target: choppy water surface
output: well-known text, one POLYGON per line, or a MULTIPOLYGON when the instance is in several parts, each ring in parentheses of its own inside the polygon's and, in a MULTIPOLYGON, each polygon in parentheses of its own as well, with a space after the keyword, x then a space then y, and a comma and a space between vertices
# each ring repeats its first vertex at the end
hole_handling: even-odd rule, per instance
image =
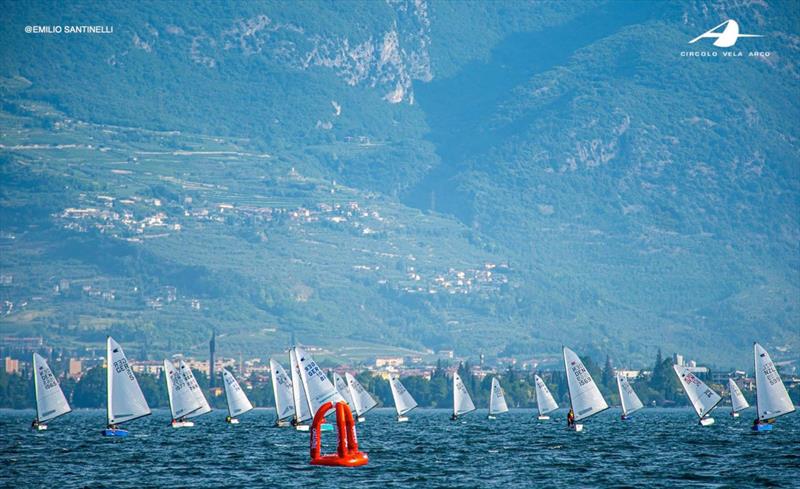
MULTIPOLYGON (((413 410, 410 423, 397 424, 391 410, 379 409, 369 413, 367 421, 358 425, 359 442, 370 458, 369 466, 358 468, 309 467, 308 434, 271 427, 275 415, 269 410, 256 410, 242 417, 240 426, 228 426, 220 410, 200 418, 194 428, 174 429, 168 426, 169 414, 164 410, 126 425, 132 435, 122 440, 100 437, 106 413, 102 410, 75 411, 51 423, 49 431, 38 433, 28 428, 34 411, 0 411, 0 486, 5 487, 285 487, 289 486, 328 487, 632 487, 797 487, 800 482, 800 417, 797 413, 780 418, 773 433, 754 434, 748 429, 754 410, 747 410, 740 419, 731 419, 726 412, 716 412, 717 425, 706 428, 698 426, 692 411, 651 409, 638 413, 633 421, 622 422, 613 408, 588 421, 583 433, 565 431, 563 410, 550 422, 537 422, 531 410, 514 410, 490 422, 480 410, 455 423, 448 420, 447 410, 413 410)), ((335 435, 323 433, 323 451, 335 451, 335 435)))

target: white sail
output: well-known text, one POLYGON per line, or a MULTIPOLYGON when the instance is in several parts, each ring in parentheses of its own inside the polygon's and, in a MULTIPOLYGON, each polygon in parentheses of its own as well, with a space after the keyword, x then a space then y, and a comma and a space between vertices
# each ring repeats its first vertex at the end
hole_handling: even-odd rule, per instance
POLYGON ((37 353, 33 353, 34 382, 37 416, 37 420, 41 423, 51 420, 65 414, 69 413, 71 409, 56 379, 44 358, 37 353))
POLYGON ((118 424, 152 414, 121 346, 109 336, 107 340, 107 416, 109 424, 118 424))
POLYGON ((596 414, 608 408, 607 404, 587 369, 575 352, 568 348, 564 347, 563 352, 571 405, 574 414, 574 418, 576 422, 596 414))
POLYGON ((417 403, 401 382, 399 378, 400 377, 390 376, 389 381, 392 394, 398 416, 402 416, 417 407, 417 403))
POLYGON ((496 377, 492 379, 489 407, 489 415, 504 413, 508 411, 507 403, 505 397, 504 392, 497 378, 496 377))
POLYGON ((544 381, 537 375, 534 376, 535 381, 536 399, 539 416, 543 416, 559 408, 550 391, 544 381))
POLYGON ((277 420, 281 421, 294 416, 294 405, 292 387, 292 383, 283 367, 275 359, 270 359, 270 366, 277 420))
POLYGON ((194 418, 204 414, 209 413, 212 409, 204 395, 191 370, 182 359, 178 365, 178 369, 192 394, 200 406, 198 409, 185 416, 186 419, 194 418))
POLYGON ((292 382, 293 399, 295 408, 295 422, 298 424, 311 419, 314 415, 311 411, 303 383, 299 364, 295 350, 291 348, 290 352, 291 383, 292 382))
POLYGON ((222 371, 229 416, 234 417, 245 413, 253 409, 253 407, 246 394, 236 379, 227 369, 223 368, 222 371))
POLYGON ((732 408, 732 412, 736 413, 749 407, 749 404, 736 383, 733 379, 729 378, 728 383, 731 398, 732 408))
POLYGON ((358 417, 362 416, 377 405, 377 402, 350 373, 346 373, 345 375, 350 394, 354 403, 354 406, 358 417))
POLYGON ((674 365, 673 367, 679 379, 697 414, 701 419, 709 413, 721 400, 721 396, 708 387, 707 385, 698 378, 685 366, 674 365))
POLYGON ((182 374, 178 370, 170 360, 164 360, 164 370, 168 393, 170 408, 173 420, 177 420, 201 408, 201 405, 190 389, 182 374))
POLYGON ((350 391, 347 381, 335 372, 333 374, 333 382, 337 390, 344 400, 350 407, 355 408, 355 405, 352 397, 350 391))
POLYGON ((758 416, 760 420, 772 419, 795 411, 795 408, 769 354, 760 344, 754 343, 755 374, 758 416))
POLYGON ((316 413, 322 405, 329 401, 335 403, 344 400, 331 382, 310 355, 301 347, 298 346, 294 348, 300 369, 300 373, 303 385, 305 389, 311 412, 316 413))
POLYGON ((643 404, 631 386, 627 378, 617 373, 617 382, 623 414, 627 416, 643 408, 643 404))
POLYGON ((457 416, 468 413, 476 409, 470 395, 458 373, 454 373, 453 379, 454 397, 454 415, 457 416))

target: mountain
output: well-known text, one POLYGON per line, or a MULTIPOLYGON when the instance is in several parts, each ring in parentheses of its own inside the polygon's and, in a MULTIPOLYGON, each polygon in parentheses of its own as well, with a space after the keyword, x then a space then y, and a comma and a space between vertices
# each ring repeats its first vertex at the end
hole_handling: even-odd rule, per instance
POLYGON ((339 355, 447 349, 466 355, 528 356, 554 354, 564 342, 600 357, 606 351, 623 363, 649 361, 658 346, 720 365, 747 365, 752 340, 779 347, 789 359, 800 349, 800 230, 798 156, 798 6, 792 2, 602 2, 564 3, 391 1, 383 2, 250 2, 232 9, 213 3, 75 4, 2 2, 10 21, 3 24, 0 219, 2 334, 40 334, 58 344, 93 345, 110 332, 155 354, 186 345, 198 350, 214 328, 228 354, 278 351, 296 336, 339 355), (742 32, 764 36, 740 39, 734 48, 714 48, 711 40, 689 41, 727 19, 737 20, 742 32), (66 33, 73 25, 109 25, 111 33, 66 33), (25 33, 44 19, 63 28, 61 33, 25 33))

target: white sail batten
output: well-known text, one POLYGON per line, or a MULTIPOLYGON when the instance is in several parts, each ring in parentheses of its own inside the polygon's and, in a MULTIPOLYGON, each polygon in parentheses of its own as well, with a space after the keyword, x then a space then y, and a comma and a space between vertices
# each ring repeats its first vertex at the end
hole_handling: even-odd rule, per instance
POLYGON ((171 413, 174 420, 179 419, 201 408, 201 405, 191 391, 183 376, 170 360, 164 360, 163 364, 171 413))
POLYGON ((291 378, 294 404, 295 408, 295 423, 299 424, 311 419, 313 415, 307 398, 306 391, 303 384, 300 368, 295 349, 293 348, 289 351, 290 357, 291 378))
POLYGON ((341 376, 335 372, 333 374, 333 382, 337 390, 344 400, 349 406, 354 408, 355 406, 353 398, 351 395, 349 387, 347 381, 341 376))
POLYGON ((629 382, 627 378, 622 375, 617 374, 616 378, 623 414, 627 416, 643 408, 643 404, 629 382))
POLYGON ((352 398, 358 417, 362 416, 377 405, 377 401, 371 396, 357 379, 349 373, 346 373, 345 375, 350 394, 352 398))
POLYGON ((177 367, 192 394, 195 398, 200 407, 196 410, 183 417, 187 419, 194 418, 213 411, 208 402, 195 378, 193 373, 183 360, 181 360, 177 367))
POLYGON ((757 406, 758 416, 760 420, 772 419, 796 411, 794 406, 770 356, 762 346, 755 342, 754 347, 755 379, 756 383, 757 406))
POLYGON ((453 378, 454 400, 454 409, 453 407, 454 416, 462 415, 474 411, 476 408, 466 387, 458 373, 454 373, 453 378))
POLYGON ((389 383, 398 416, 402 416, 417 407, 417 403, 401 382, 398 376, 390 376, 389 383))
POLYGON ((292 383, 283 367, 275 359, 270 359, 270 366, 277 420, 282 421, 294 416, 294 404, 292 388, 292 383))
POLYGON ((309 406, 312 413, 316 413, 322 405, 329 401, 335 403, 344 400, 334 386, 311 356, 301 347, 295 347, 302 382, 308 397, 309 406))
POLYGON ((685 366, 674 365, 673 367, 681 383, 697 414, 701 419, 707 415, 721 400, 721 396, 712 390, 685 366))
POLYGON ((227 404, 230 417, 238 416, 247 412, 253 409, 253 405, 249 400, 246 394, 234 376, 227 369, 223 368, 222 371, 227 404))
POLYGON ((558 409, 558 405, 549 390, 542 378, 537 375, 534 376, 535 383, 536 399, 539 416, 544 416, 553 411, 558 409))
POLYGON ((728 381, 728 385, 731 397, 732 408, 732 412, 736 413, 749 407, 749 404, 745 398, 743 394, 736 383, 733 379, 729 378, 728 381))
POLYGON ((587 369, 575 352, 568 348, 564 347, 563 352, 566 374, 567 378, 571 404, 576 422, 596 414, 608 408, 607 404, 587 369))
POLYGON ((129 421, 151 414, 151 411, 147 403, 121 346, 109 336, 107 342, 107 418, 109 424, 118 424, 129 421))
POLYGON ((49 421, 65 414, 69 413, 71 409, 56 378, 53 374, 45 359, 37 353, 33 353, 33 359, 34 381, 37 417, 40 424, 49 421))
POLYGON ((508 412, 508 408, 504 393, 498 379, 495 376, 492 380, 490 395, 489 410, 489 414, 492 415, 508 412))

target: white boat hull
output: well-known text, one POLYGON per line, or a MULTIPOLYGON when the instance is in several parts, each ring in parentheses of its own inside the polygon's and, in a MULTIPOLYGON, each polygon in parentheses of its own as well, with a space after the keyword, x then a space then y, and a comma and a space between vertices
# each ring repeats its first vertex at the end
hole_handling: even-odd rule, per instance
POLYGON ((569 429, 576 432, 582 432, 583 430, 584 425, 576 423, 577 424, 571 425, 569 429))
POLYGON ((398 416, 397 421, 398 423, 407 422, 409 421, 409 418, 405 416, 398 416))
POLYGON ((739 413, 737 412, 732 412, 731 415, 733 418, 737 418, 739 417, 739 413))
POLYGON ((365 421, 365 417, 361 416, 358 416, 357 421, 360 423, 365 421))
POLYGON ((536 418, 540 421, 543 421, 550 420, 550 417, 546 415, 541 415, 536 418))
POLYGON ((236 418, 232 418, 227 421, 230 424, 239 424, 239 420, 236 418))
POLYGON ((496 420, 496 416, 492 415, 488 415, 487 418, 487 419, 492 420, 496 420))
POLYGON ((298 431, 304 432, 308 432, 310 430, 310 426, 306 425, 296 425, 295 428, 298 431))
POLYGON ((715 422, 714 418, 708 417, 700 419, 699 424, 702 426, 710 426, 714 424, 715 422))
POLYGON ((178 428, 193 427, 194 425, 195 424, 191 421, 172 421, 170 425, 174 428, 178 428))
POLYGON ((37 431, 44 431, 48 428, 46 424, 40 424, 36 426, 37 431))

